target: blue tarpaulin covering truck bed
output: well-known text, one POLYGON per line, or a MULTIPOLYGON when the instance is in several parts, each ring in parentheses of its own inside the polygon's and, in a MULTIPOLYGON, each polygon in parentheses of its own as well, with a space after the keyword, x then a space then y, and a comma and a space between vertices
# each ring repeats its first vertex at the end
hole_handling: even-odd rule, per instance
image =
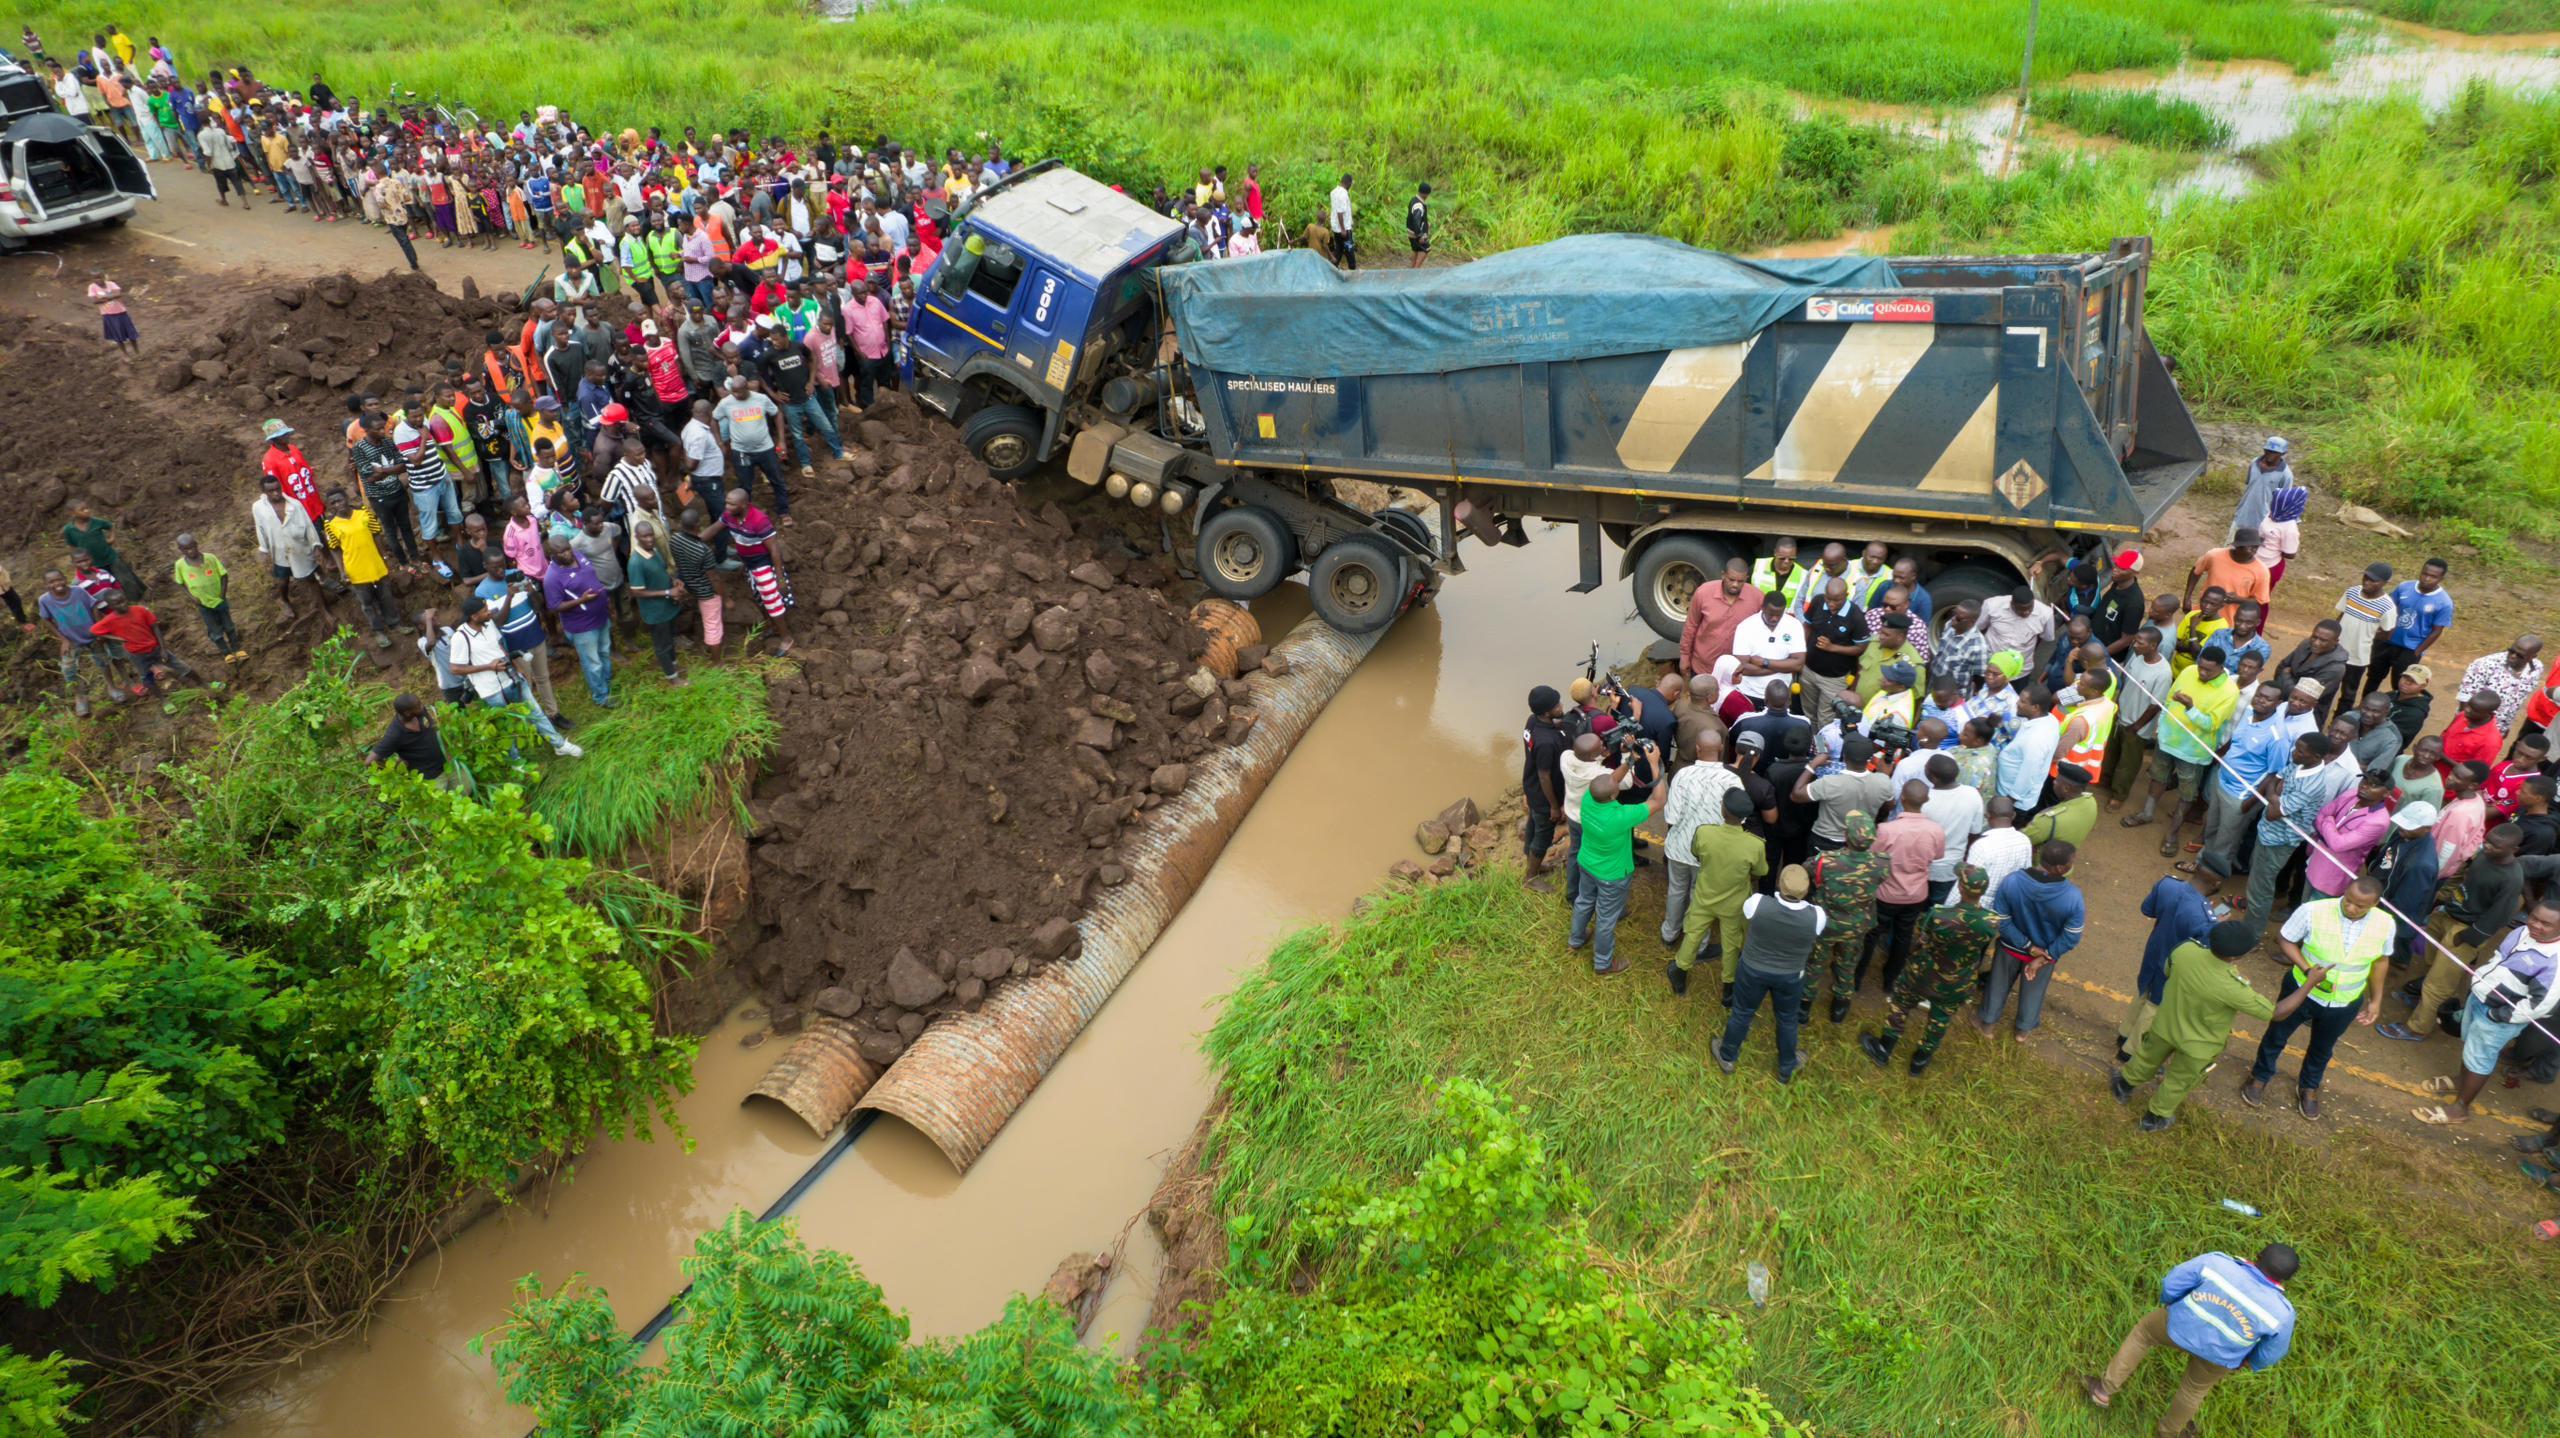
POLYGON ((1895 289, 1898 281, 1887 261, 1861 257, 1759 261, 1704 251, 1653 235, 1612 234, 1571 237, 1450 267, 1345 272, 1308 249, 1165 267, 1161 279, 1184 357, 1195 367, 1236 374, 1331 376, 1410 374, 1654 352, 1743 341, 1822 291, 1895 289))

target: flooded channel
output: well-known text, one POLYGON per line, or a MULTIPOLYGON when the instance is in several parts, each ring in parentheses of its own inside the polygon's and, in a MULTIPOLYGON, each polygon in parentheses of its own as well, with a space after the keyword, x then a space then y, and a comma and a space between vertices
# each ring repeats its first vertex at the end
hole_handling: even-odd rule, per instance
MULTIPOLYGON (((1209 1079, 1197 1045, 1217 999, 1287 931, 1340 915, 1412 849, 1412 826, 1462 794, 1488 801, 1518 776, 1518 728, 1531 685, 1564 682, 1594 639, 1606 654, 1631 655, 1650 641, 1621 582, 1571 596, 1576 557, 1570 531, 1533 524, 1527 549, 1464 548, 1469 572, 1448 581, 1436 605, 1402 619, 1315 724, 1251 812, 1199 892, 964 1179, 919 1134, 890 1118, 877 1122, 794 1210, 809 1242, 849 1253, 924 1335, 966 1332, 996 1318, 1009 1294, 1038 1288, 1062 1256, 1117 1244, 1204 1108, 1209 1079)), ((324 1349, 255 1399, 224 1432, 246 1438, 363 1433, 372 1438, 519 1438, 529 1418, 502 1401, 489 1368, 465 1344, 501 1319, 514 1281, 532 1271, 551 1284, 580 1271, 611 1293, 626 1331, 646 1319, 681 1283, 678 1266, 697 1233, 737 1206, 760 1212, 827 1146, 775 1105, 738 1106, 783 1046, 740 1047, 758 1026, 736 1015, 703 1041, 695 1091, 681 1107, 698 1147, 610 1143, 590 1153, 573 1184, 477 1224, 415 1267, 362 1340, 324 1349)), ((1140 1222, 1093 1332, 1133 1342, 1150 1300, 1155 1257, 1140 1222)), ((1278 633, 1306 613, 1303 590, 1290 586, 1259 605, 1266 632, 1278 633)))

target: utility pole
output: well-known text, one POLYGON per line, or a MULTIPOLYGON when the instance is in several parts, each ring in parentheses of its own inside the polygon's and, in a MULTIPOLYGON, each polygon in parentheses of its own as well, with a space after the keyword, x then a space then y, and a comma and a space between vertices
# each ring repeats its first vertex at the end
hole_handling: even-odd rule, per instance
POLYGON ((2013 125, 2000 167, 2000 173, 2004 178, 2010 171, 2014 156, 2028 122, 2036 35, 2040 19, 2041 0, 2030 0, 2030 12, 2024 47, 2024 56, 2013 125))

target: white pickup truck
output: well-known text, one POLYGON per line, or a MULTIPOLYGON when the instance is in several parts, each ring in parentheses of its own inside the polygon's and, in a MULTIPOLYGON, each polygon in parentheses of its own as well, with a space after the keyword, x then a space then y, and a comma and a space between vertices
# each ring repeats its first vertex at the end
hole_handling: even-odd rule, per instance
POLYGON ((13 64, 0 61, 0 250, 21 248, 40 238, 95 225, 122 223, 134 214, 139 200, 156 198, 156 189, 144 163, 120 137, 68 117, 53 108, 46 82, 13 64))

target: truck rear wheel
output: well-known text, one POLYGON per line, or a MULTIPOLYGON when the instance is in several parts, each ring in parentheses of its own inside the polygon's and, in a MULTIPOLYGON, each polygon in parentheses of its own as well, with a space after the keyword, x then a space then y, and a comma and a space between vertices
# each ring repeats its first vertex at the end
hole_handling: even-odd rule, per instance
POLYGON ((1351 535, 1335 541, 1317 556, 1309 571, 1309 587, 1315 612, 1333 627, 1348 633, 1367 633, 1384 627, 1395 618, 1405 585, 1406 564, 1385 540, 1366 535, 1351 535))
POLYGON ((1029 473, 1036 466, 1041 423, 1038 413, 1022 405, 997 404, 980 409, 963 425, 960 436, 965 447, 999 480, 1013 481, 1029 473))
POLYGON ((1203 583, 1215 596, 1245 602, 1263 596, 1275 589, 1298 568, 1298 551, 1294 534, 1274 514, 1257 506, 1241 505, 1223 509, 1200 522, 1194 558, 1203 583))
POLYGON ((1982 564, 1966 563, 1949 566, 1926 580, 1934 616, 1942 616, 1951 612, 1958 603, 1968 600, 1980 605, 1993 598, 2010 594, 2020 582, 2016 575, 1982 564))
POLYGON ((1718 577, 1732 552, 1720 541, 1696 534, 1675 533, 1658 536, 1647 543, 1639 554, 1634 571, 1635 599, 1640 616, 1661 637, 1677 642, 1685 626, 1691 595, 1698 586, 1718 577))

